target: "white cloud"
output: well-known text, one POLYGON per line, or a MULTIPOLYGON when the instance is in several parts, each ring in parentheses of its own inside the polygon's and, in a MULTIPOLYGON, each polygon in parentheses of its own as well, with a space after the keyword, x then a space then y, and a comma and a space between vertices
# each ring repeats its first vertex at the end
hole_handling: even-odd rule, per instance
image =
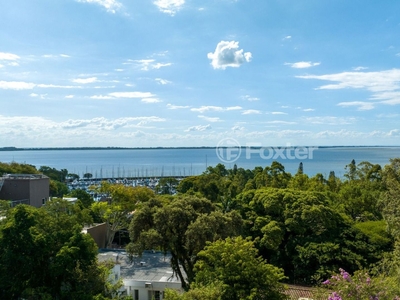
POLYGON ((149 92, 111 92, 113 93, 109 93, 106 95, 94 95, 90 97, 91 99, 106 100, 110 99, 127 98, 142 98, 141 101, 144 102, 151 103, 160 102, 162 101, 155 98, 154 97, 155 95, 149 92))
POLYGON ((345 117, 327 116, 318 116, 314 117, 308 117, 304 119, 307 123, 315 124, 332 125, 346 125, 355 123, 356 119, 353 117, 345 117))
POLYGON ((58 126, 65 129, 81 128, 84 127, 95 129, 111 130, 115 130, 119 128, 126 127, 128 128, 133 127, 139 127, 151 122, 163 122, 167 120, 154 116, 148 117, 131 117, 121 118, 110 120, 106 118, 102 117, 95 118, 89 119, 71 119, 64 122, 61 122, 58 126))
POLYGON ((369 102, 357 101, 353 101, 351 102, 341 102, 336 105, 343 107, 356 106, 358 107, 358 110, 371 110, 375 108, 374 103, 369 102))
POLYGON ((282 39, 285 40, 289 40, 293 37, 289 35, 287 36, 286 36, 282 39))
POLYGON ((391 91, 396 90, 400 88, 399 84, 400 80, 400 69, 394 69, 390 70, 376 72, 347 72, 323 75, 311 75, 297 76, 298 78, 309 79, 314 79, 334 82, 338 82, 336 84, 332 84, 320 86, 318 89, 340 89, 349 88, 366 89, 370 91, 377 92, 391 91))
POLYGON ((169 84, 172 82, 161 78, 157 78, 154 80, 160 84, 164 85, 169 84))
POLYGON ((74 95, 66 95, 65 97, 66 99, 70 99, 74 98, 74 95))
POLYGON ((183 5, 185 4, 185 0, 157 0, 153 2, 158 8, 161 12, 166 13, 172 15, 172 16, 176 14, 176 12, 180 10, 183 5))
POLYGON ((173 105, 169 103, 167 104, 167 108, 172 110, 179 109, 186 109, 191 107, 189 106, 185 106, 173 105))
POLYGON ((117 98, 145 98, 154 97, 154 95, 152 93, 148 92, 113 92, 108 94, 109 96, 117 98))
POLYGON ((64 88, 68 89, 77 88, 82 88, 79 86, 65 86, 61 85, 45 84, 37 84, 25 82, 7 81, 0 81, 0 89, 6 89, 19 90, 32 89, 36 87, 41 88, 64 88))
POLYGON ((173 64, 171 63, 157 63, 153 65, 152 64, 152 68, 156 69, 160 69, 161 67, 165 67, 170 66, 173 64))
POLYGON ((239 49, 239 42, 233 41, 222 41, 217 44, 214 53, 208 53, 207 56, 211 61, 211 65, 212 65, 214 69, 225 69, 228 67, 238 67, 246 62, 250 62, 252 55, 250 52, 243 53, 243 49, 239 49))
POLYGON ((242 115, 259 114, 261 114, 261 111, 260 110, 250 109, 249 110, 244 110, 242 113, 242 115))
POLYGON ((207 124, 209 125, 202 125, 192 126, 185 130, 185 132, 199 131, 203 131, 212 129, 211 125, 207 124))
POLYGON ((92 3, 97 4, 103 7, 109 12, 114 14, 117 11, 122 8, 122 5, 119 1, 115 0, 76 0, 77 2, 86 3, 92 3))
POLYGON ((79 89, 83 87, 79 86, 75 86, 63 85, 45 84, 37 84, 36 86, 40 88, 57 88, 70 89, 77 88, 79 89))
MULTIPOLYGON (((400 104, 400 68, 376 72, 347 72, 323 75, 311 75, 297 76, 298 78, 309 79, 314 79, 334 82, 336 83, 321 86, 317 89, 323 90, 334 89, 344 89, 348 88, 359 89, 364 89, 370 91, 373 95, 368 99, 377 101, 377 103, 392 105, 396 105, 400 104)), ((371 106, 364 106, 364 109, 371 106)))
POLYGON ((223 107, 215 106, 202 106, 198 108, 191 108, 191 111, 202 113, 206 112, 207 111, 224 111, 224 108, 223 107))
POLYGON ((285 121, 279 120, 276 120, 272 121, 268 121, 265 123, 270 124, 274 124, 289 125, 296 124, 296 122, 285 121))
POLYGON ((209 122, 221 122, 222 120, 218 117, 208 117, 203 115, 199 115, 198 117, 205 120, 209 122))
POLYGON ((353 70, 355 71, 359 71, 363 70, 368 69, 367 67, 357 66, 359 67, 354 67, 353 70))
POLYGON ((45 99, 47 95, 48 94, 40 94, 32 93, 31 92, 30 97, 34 97, 35 98, 40 97, 41 99, 45 99))
POLYGON ((242 98, 248 101, 259 101, 260 99, 256 97, 252 97, 249 95, 244 95, 246 96, 242 96, 242 98))
POLYGON ((286 115, 288 114, 284 112, 274 111, 276 112, 271 112, 272 115, 286 115))
POLYGON ((318 62, 313 62, 315 63, 308 61, 300 61, 302 62, 289 63, 285 63, 285 65, 288 65, 293 68, 309 68, 311 67, 320 65, 320 63, 318 62))
POLYGON ((243 131, 245 128, 241 126, 237 125, 236 125, 232 127, 231 130, 236 132, 239 131, 243 131))
POLYGON ((240 110, 243 108, 239 106, 224 107, 216 106, 200 106, 202 107, 195 108, 191 108, 191 111, 202 113, 209 111, 227 111, 240 110))
POLYGON ((70 56, 65 54, 53 55, 55 54, 46 54, 41 56, 44 58, 60 58, 58 57, 66 58, 70 58, 70 56))
POLYGON ((33 83, 24 82, 8 81, 0 81, 0 89, 5 89, 20 90, 33 89, 36 85, 33 83))
POLYGON ((144 98, 140 100, 142 101, 140 102, 149 103, 159 103, 163 101, 157 98, 144 98))
POLYGON ((10 53, 0 52, 0 60, 15 61, 20 59, 20 57, 18 55, 10 53))
POLYGON ((128 65, 134 64, 138 65, 140 69, 144 71, 148 71, 154 69, 159 69, 163 67, 167 67, 172 65, 172 63, 160 63, 155 61, 155 59, 144 59, 140 60, 129 60, 123 64, 130 64, 128 65))
POLYGON ((314 111, 316 110, 311 108, 307 108, 302 110, 305 112, 309 112, 314 111))
POLYGON ((234 106, 230 107, 226 107, 227 112, 228 111, 236 110, 240 110, 243 108, 240 106, 234 106))
POLYGON ((96 78, 98 77, 92 77, 88 78, 82 78, 72 79, 71 81, 75 83, 83 84, 94 83, 100 81, 96 78))
POLYGON ((116 99, 115 97, 107 95, 94 95, 90 97, 91 99, 104 100, 112 99, 116 99))

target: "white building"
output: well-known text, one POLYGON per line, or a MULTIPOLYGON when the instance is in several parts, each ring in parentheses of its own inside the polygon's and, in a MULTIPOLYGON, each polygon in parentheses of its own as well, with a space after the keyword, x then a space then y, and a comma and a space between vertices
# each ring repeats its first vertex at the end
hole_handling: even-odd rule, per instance
POLYGON ((173 289, 182 292, 181 282, 177 276, 174 276, 170 263, 170 256, 165 255, 161 252, 151 251, 145 251, 141 257, 134 257, 131 263, 128 256, 125 251, 113 250, 101 250, 99 254, 99 261, 106 261, 110 260, 116 263, 113 269, 112 279, 117 280, 122 279, 123 283, 123 287, 120 291, 136 300, 162 300, 163 298, 165 289, 173 289))

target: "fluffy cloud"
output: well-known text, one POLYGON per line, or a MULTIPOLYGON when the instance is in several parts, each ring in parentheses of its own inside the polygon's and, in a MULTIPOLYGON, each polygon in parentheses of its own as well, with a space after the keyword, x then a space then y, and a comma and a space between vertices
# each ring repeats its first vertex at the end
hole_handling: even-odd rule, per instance
POLYGON ((341 102, 336 105, 343 107, 356 106, 358 107, 358 110, 370 110, 375 108, 374 103, 369 102, 357 101, 353 101, 351 102, 341 102))
POLYGON ((191 107, 189 106, 183 106, 175 105, 168 103, 167 106, 167 108, 172 110, 179 109, 186 109, 191 107))
POLYGON ((33 89, 36 85, 37 84, 25 82, 7 81, 0 81, 0 89, 4 89, 19 90, 33 89))
POLYGON ((199 115, 198 117, 205 120, 209 122, 221 122, 222 120, 218 117, 208 117, 203 115, 199 115))
POLYGON ((366 89, 373 92, 378 92, 391 91, 396 90, 400 88, 399 84, 400 80, 400 69, 394 69, 390 70, 376 72, 345 72, 332 74, 322 75, 311 75, 297 76, 298 78, 309 79, 314 79, 327 81, 336 82, 335 84, 330 84, 321 86, 317 89, 340 89, 349 88, 366 89))
POLYGON ((242 113, 242 115, 259 114, 261 114, 261 111, 260 110, 250 109, 249 110, 244 110, 242 113))
POLYGON ((293 68, 309 68, 311 67, 320 65, 320 63, 318 62, 312 63, 314 62, 306 61, 300 61, 302 62, 290 63, 285 63, 285 65, 288 65, 293 68))
POLYGON ((275 111, 270 113, 273 115, 287 115, 287 113, 278 111, 275 111))
POLYGON ((131 65, 133 64, 139 66, 140 70, 147 71, 154 69, 159 69, 163 67, 167 67, 172 65, 172 63, 164 63, 156 62, 156 60, 154 59, 143 59, 139 60, 129 60, 123 64, 127 65, 131 65))
POLYGON ((163 85, 169 84, 172 82, 161 78, 156 78, 155 81, 160 84, 163 85))
POLYGON ((204 125, 192 126, 185 130, 185 132, 199 131, 203 131, 212 129, 211 125, 207 124, 209 125, 204 125))
POLYGON ((157 98, 144 98, 140 100, 142 101, 140 102, 149 103, 159 103, 163 101, 157 98))
MULTIPOLYGON (((322 90, 351 88, 356 89, 364 89, 372 93, 370 100, 374 100, 378 103, 393 105, 400 104, 400 68, 376 72, 346 72, 322 75, 311 75, 297 76, 298 78, 309 79, 314 79, 333 82, 335 83, 320 86, 318 89, 322 90)), ((347 106, 358 105, 364 110, 374 108, 370 104, 357 102, 349 102, 353 104, 341 104, 341 106, 347 106)))
POLYGON ((55 59, 60 57, 63 58, 70 58, 70 56, 65 54, 53 55, 55 54, 46 54, 41 56, 44 58, 53 58, 55 59))
POLYGON ((217 44, 214 53, 208 53, 207 56, 211 61, 211 65, 212 65, 214 69, 225 69, 228 67, 238 67, 245 62, 250 62, 252 55, 250 52, 243 52, 243 48, 239 50, 239 42, 233 41, 222 41, 217 44))
POLYGON ((58 126, 65 129, 79 128, 86 127, 95 129, 114 130, 123 127, 140 127, 148 123, 153 122, 164 122, 165 119, 154 116, 148 117, 135 117, 119 118, 110 120, 106 118, 102 117, 89 119, 71 119, 64 122, 59 123, 58 126))
POLYGON ((309 117, 305 118, 305 122, 309 124, 314 124, 333 125, 345 125, 352 124, 357 120, 353 117, 346 117, 326 116, 318 116, 316 117, 309 117))
POLYGON ((117 11, 122 8, 122 4, 116 0, 76 0, 77 2, 86 3, 90 3, 97 4, 103 7, 109 12, 114 14, 117 11))
POLYGON ((202 107, 195 108, 191 108, 191 111, 202 113, 209 111, 225 111, 240 110, 243 108, 239 106, 226 107, 214 106, 200 106, 202 107))
POLYGON ((18 60, 21 58, 18 55, 10 53, 0 52, 0 60, 18 60))
POLYGON ((244 98, 242 99, 249 101, 259 101, 260 99, 256 97, 251 97, 250 95, 246 95, 241 97, 244 98))
POLYGON ((75 83, 83 84, 94 83, 100 81, 96 78, 98 77, 92 77, 88 78, 82 78, 72 79, 71 81, 75 83))
POLYGON ((26 82, 8 81, 0 81, 0 89, 24 90, 31 89, 36 88, 34 87, 43 88, 62 88, 66 89, 81 88, 80 86, 66 86, 62 85, 46 84, 38 84, 26 82))
POLYGON ((172 15, 172 16, 176 14, 177 10, 178 12, 184 4, 185 2, 185 0, 157 0, 153 2, 159 9, 161 11, 164 13, 166 13, 172 15))

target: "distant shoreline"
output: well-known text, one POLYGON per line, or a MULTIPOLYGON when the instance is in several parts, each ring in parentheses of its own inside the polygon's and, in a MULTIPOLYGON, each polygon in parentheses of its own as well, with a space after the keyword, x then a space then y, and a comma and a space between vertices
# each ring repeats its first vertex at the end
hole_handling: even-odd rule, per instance
MULTIPOLYGON (((36 151, 61 150, 59 151, 66 150, 151 150, 174 149, 216 149, 216 146, 202 146, 198 147, 192 146, 187 147, 26 147, 22 148, 14 147, 0 147, 0 151, 36 151)), ((314 147, 327 149, 328 148, 396 148, 400 146, 393 146, 377 145, 371 146, 361 145, 359 146, 270 146, 250 147, 256 149, 266 147, 279 148, 302 147, 314 147)), ((247 146, 243 146, 240 148, 247 148, 247 146)), ((221 148, 226 148, 225 146, 221 148)))

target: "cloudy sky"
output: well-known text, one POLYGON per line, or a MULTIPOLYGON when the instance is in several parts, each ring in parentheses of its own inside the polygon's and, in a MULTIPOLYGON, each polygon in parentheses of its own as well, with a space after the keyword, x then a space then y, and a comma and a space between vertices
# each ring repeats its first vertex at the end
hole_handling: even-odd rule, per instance
POLYGON ((215 146, 223 138, 230 137, 242 144, 259 143, 266 146, 307 145, 400 145, 400 1, 340 0, 331 1, 311 0, 38 0, 3 1, 0 16, 0 146, 34 147, 99 146, 137 147, 178 146, 215 146))

